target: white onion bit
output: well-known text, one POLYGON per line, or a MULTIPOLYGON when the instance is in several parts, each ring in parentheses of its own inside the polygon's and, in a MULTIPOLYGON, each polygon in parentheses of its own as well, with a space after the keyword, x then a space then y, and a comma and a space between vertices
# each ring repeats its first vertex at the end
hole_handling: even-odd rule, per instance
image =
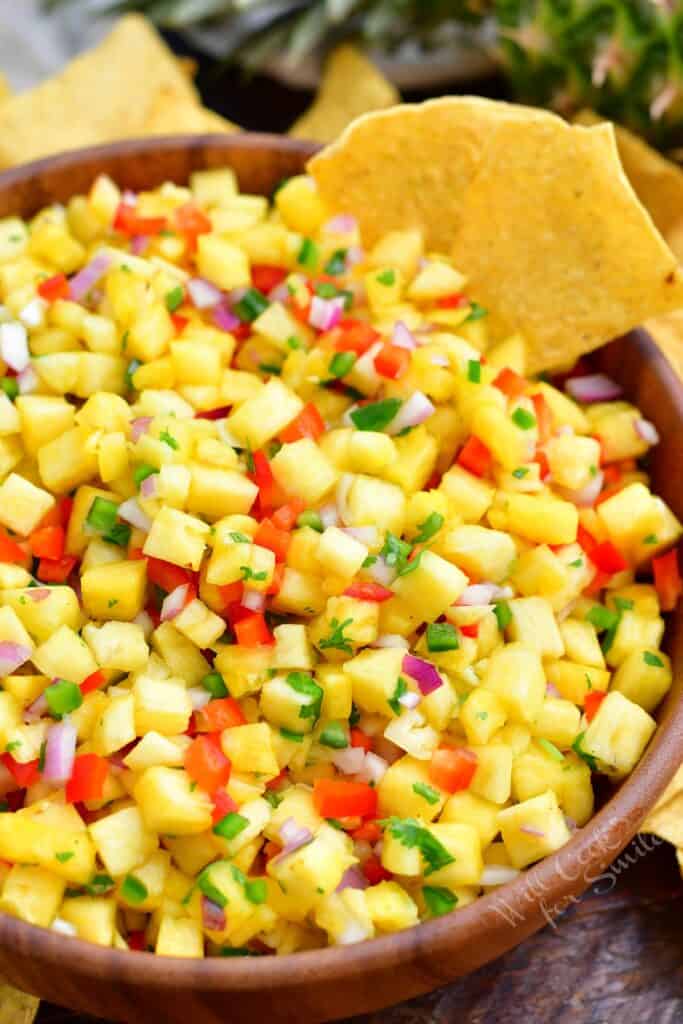
POLYGON ((26 327, 21 323, 14 321, 7 323, 0 324, 0 354, 5 362, 18 373, 24 370, 30 363, 30 355, 28 347, 26 327))
POLYGON ((660 440, 660 436, 655 426, 650 421, 640 418, 634 421, 634 429, 639 438, 649 445, 653 446, 658 444, 660 440))

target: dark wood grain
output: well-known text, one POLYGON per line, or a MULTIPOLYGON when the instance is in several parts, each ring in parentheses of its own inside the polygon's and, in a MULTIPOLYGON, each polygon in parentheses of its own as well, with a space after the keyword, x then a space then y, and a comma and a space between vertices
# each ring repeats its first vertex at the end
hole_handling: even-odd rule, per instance
MULTIPOLYGON (((232 1024, 268 1017, 270 1024, 319 1021, 377 1009, 435 989, 482 966, 516 946, 574 903, 626 845, 680 762, 683 741, 683 608, 673 617, 668 644, 677 681, 659 717, 661 727, 636 772, 567 846, 505 887, 454 914, 401 933, 356 946, 301 953, 293 957, 226 960, 171 961, 143 953, 129 953, 92 946, 0 915, 0 972, 15 986, 78 1010, 130 1021, 163 1020, 165 1024, 218 1024, 229 1018, 232 1024)), ((153 187, 168 178, 182 183, 194 168, 233 165, 246 191, 270 193, 279 179, 302 169, 309 149, 303 144, 266 136, 208 136, 125 142, 94 150, 68 154, 0 175, 0 216, 10 212, 31 213, 44 204, 87 188, 97 173, 107 172, 126 187, 153 187)), ((664 439, 653 460, 653 479, 679 516, 683 516, 683 478, 680 472, 683 437, 683 400, 680 383, 650 340, 644 334, 635 334, 610 347, 602 357, 646 415, 658 425, 664 439)))

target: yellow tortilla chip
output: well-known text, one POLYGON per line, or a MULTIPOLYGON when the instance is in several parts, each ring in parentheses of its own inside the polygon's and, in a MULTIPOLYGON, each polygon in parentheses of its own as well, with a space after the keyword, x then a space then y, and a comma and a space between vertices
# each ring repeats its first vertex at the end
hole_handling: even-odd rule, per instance
POLYGON ((310 139, 321 142, 330 142, 337 138, 350 123, 363 114, 390 107, 400 102, 400 95, 361 50, 349 44, 344 44, 333 51, 326 63, 318 94, 313 104, 291 128, 289 134, 297 138, 310 139))
POLYGON ((468 290, 488 311, 493 341, 520 331, 528 348, 528 373, 570 365, 580 356, 652 317, 683 307, 683 272, 633 191, 620 164, 612 127, 606 124, 589 128, 569 125, 551 113, 477 98, 455 97, 364 116, 348 128, 340 140, 312 159, 309 167, 324 200, 332 210, 353 212, 359 219, 364 242, 370 246, 390 230, 419 228, 429 249, 451 253, 457 267, 468 277, 468 290))
POLYGON ((32 1024, 39 1009, 39 1002, 38 998, 20 991, 5 983, 0 978, 0 1024, 32 1024))
POLYGON ((683 310, 648 321, 645 325, 646 329, 654 339, 682 380, 683 378, 683 310))
MULTIPOLYGON (((683 263, 683 170, 626 129, 615 124, 614 128, 621 162, 634 190, 681 263, 683 263)), ((599 123, 603 120, 591 111, 583 111, 574 119, 577 124, 592 125, 599 123)))
POLYGON ((654 834, 678 847, 683 847, 683 792, 661 806, 657 806, 647 818, 641 827, 639 831, 654 834))
POLYGON ((171 93, 162 92, 156 98, 143 129, 137 134, 148 135, 164 135, 178 133, 231 133, 240 131, 239 127, 212 111, 191 100, 179 100, 171 93))
POLYGON ((56 152, 141 134, 160 93, 180 104, 197 102, 197 93, 174 57, 148 22, 140 16, 130 15, 121 19, 103 42, 96 48, 75 59, 61 74, 46 81, 34 89, 11 98, 0 105, 0 169, 56 152))
POLYGON ((12 90, 6 77, 0 71, 0 104, 12 96, 12 90))

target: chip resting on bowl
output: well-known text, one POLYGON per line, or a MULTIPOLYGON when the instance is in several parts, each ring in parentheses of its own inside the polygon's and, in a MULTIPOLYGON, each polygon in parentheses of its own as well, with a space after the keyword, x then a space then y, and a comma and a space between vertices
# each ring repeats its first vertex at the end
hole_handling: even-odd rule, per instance
POLYGON ((494 336, 521 332, 527 344, 529 373, 570 365, 580 356, 653 316, 683 307, 683 276, 674 257, 636 196, 620 164, 612 126, 572 127, 551 113, 463 96, 366 115, 349 127, 340 140, 312 159, 308 166, 327 205, 338 211, 353 210, 360 223, 365 244, 372 244, 391 230, 413 227, 422 230, 429 250, 448 253, 488 311, 494 336))

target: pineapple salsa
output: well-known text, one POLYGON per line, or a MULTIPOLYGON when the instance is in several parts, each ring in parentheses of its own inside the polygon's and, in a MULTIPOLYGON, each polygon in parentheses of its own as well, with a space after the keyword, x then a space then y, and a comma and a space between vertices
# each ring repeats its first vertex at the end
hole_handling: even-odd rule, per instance
POLYGON ((633 769, 656 728, 652 713, 672 683, 669 658, 659 649, 665 622, 681 591, 675 548, 682 528, 636 462, 658 441, 656 431, 606 378, 581 365, 561 379, 526 379, 523 336, 494 337, 461 268, 425 249, 418 231, 393 231, 365 250, 353 215, 329 216, 309 177, 291 178, 268 200, 239 193, 232 171, 193 174, 190 185, 132 195, 104 176, 66 205, 0 222, 0 676, 0 909, 29 922, 107 946, 187 957, 281 953, 370 939, 461 908, 562 846, 593 814, 593 772, 620 779, 633 769))

